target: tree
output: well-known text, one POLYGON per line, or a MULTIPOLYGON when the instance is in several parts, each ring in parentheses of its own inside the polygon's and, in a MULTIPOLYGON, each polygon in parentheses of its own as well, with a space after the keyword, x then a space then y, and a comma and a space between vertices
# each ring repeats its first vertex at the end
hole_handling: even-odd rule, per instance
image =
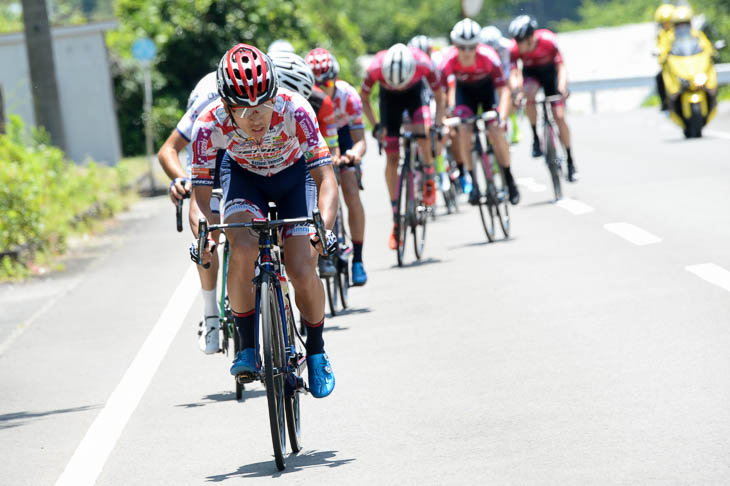
POLYGON ((30 73, 34 110, 37 124, 44 127, 50 134, 52 143, 58 147, 65 148, 65 139, 55 69, 55 65, 51 35, 45 0, 23 0, 23 17, 25 28, 25 43, 30 73))

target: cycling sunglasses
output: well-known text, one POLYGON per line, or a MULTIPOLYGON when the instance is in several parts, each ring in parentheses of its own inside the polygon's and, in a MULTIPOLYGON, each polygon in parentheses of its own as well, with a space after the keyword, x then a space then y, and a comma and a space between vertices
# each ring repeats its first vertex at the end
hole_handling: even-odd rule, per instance
POLYGON ((260 113, 267 110, 269 111, 273 111, 273 102, 267 101, 259 105, 251 107, 231 107, 231 112, 234 117, 240 119, 249 119, 253 117, 255 113, 260 113))

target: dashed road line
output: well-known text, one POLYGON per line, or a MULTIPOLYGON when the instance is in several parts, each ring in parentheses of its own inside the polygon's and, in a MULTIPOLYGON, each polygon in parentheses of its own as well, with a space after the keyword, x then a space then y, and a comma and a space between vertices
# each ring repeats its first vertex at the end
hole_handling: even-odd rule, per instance
POLYGON ((548 187, 535 181, 535 179, 530 177, 526 178, 520 178, 516 179, 517 184, 523 187, 531 192, 544 192, 548 187))
POLYGON ((613 223, 605 224, 604 228, 608 231, 615 234, 636 245, 641 246, 662 242, 662 239, 643 229, 629 223, 621 222, 619 223, 613 223))
POLYGON ((722 267, 713 263, 705 263, 703 264, 698 264, 685 267, 686 270, 709 282, 722 288, 725 290, 730 292, 730 272, 722 267))
POLYGON ((196 267, 191 265, 173 294, 167 305, 130 366, 87 432, 57 482, 55 486, 90 486, 94 484, 102 470, 105 463, 133 412, 150 383, 191 306, 199 287, 196 267))
POLYGON ((580 215, 590 213, 594 211, 594 208, 580 201, 573 199, 566 198, 559 200, 556 204, 560 207, 575 215, 580 215))

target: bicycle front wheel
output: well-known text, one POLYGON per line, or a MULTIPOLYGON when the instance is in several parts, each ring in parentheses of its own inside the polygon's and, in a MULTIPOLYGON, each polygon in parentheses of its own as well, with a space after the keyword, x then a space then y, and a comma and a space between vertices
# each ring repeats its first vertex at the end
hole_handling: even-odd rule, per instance
POLYGON ((414 241, 414 250, 417 261, 422 258, 425 244, 426 228, 429 216, 429 213, 433 213, 425 205, 423 201, 423 190, 422 177, 413 177, 413 199, 412 209, 413 213, 412 220, 412 229, 414 241))
POLYGON ((505 239, 509 238, 511 229, 511 221, 509 211, 509 194, 504 171, 500 168, 498 168, 499 172, 495 178, 494 176, 496 192, 496 214, 503 234, 505 239))
POLYGON ((555 134, 552 128, 547 128, 545 135, 545 145, 546 143, 545 157, 553 186, 555 199, 556 201, 562 199, 561 174, 561 161, 558 155, 554 138, 555 134))
MULTIPOLYGON (((298 388, 302 370, 306 366, 306 362, 302 348, 301 341, 298 340, 296 334, 296 325, 293 316, 290 311, 286 318, 286 324, 288 340, 288 346, 292 351, 289 364, 296 370, 286 376, 290 386, 284 389, 288 392, 285 399, 285 412, 291 450, 295 453, 300 451, 302 447, 301 442, 301 433, 300 396, 298 388), (303 365, 301 370, 298 363, 303 365)), ((288 302, 289 308, 291 310, 291 302, 288 302)))
POLYGON ((473 164, 477 164, 481 167, 481 171, 475 171, 477 175, 476 180, 473 181, 473 187, 477 189, 480 195, 478 204, 480 216, 482 223, 488 242, 492 242, 495 240, 496 230, 495 228, 496 202, 493 197, 494 189, 493 185, 488 177, 487 169, 484 164, 489 163, 488 159, 483 159, 481 155, 473 158, 473 164))
POLYGON ((284 458, 286 446, 285 409, 285 397, 283 371, 286 367, 282 331, 282 317, 278 297, 277 286, 272 280, 270 275, 266 274, 262 278, 262 283, 260 297, 260 310, 261 332, 263 339, 263 349, 264 359, 263 366, 264 384, 266 389, 272 441, 277 468, 282 471, 285 467, 284 458))
POLYGON ((396 245, 397 260, 398 266, 403 266, 405 253, 405 246, 409 224, 409 202, 411 198, 410 189, 410 184, 408 183, 409 171, 404 164, 400 177, 400 183, 398 195, 398 213, 396 217, 395 228, 396 245))

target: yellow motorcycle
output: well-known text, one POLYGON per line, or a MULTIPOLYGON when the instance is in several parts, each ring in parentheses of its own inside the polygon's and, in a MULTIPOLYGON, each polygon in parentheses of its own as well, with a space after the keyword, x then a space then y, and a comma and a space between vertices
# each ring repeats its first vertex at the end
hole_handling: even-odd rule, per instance
POLYGON ((714 50, 711 45, 703 46, 698 37, 692 34, 689 28, 675 30, 675 37, 663 68, 663 78, 669 103, 671 119, 683 129, 686 138, 697 138, 702 136, 702 129, 716 115, 717 76, 713 60, 714 50))

